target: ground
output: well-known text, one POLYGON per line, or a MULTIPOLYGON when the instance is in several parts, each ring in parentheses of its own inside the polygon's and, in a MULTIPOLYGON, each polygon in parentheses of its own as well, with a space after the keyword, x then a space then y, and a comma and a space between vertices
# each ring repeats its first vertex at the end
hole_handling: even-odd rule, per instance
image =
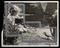
POLYGON ((20 44, 25 45, 34 45, 38 44, 45 45, 56 44, 56 41, 54 37, 53 40, 49 40, 49 39, 42 38, 33 32, 34 33, 27 32, 29 33, 22 33, 16 40, 18 41, 16 42, 18 45, 22 45, 20 44))

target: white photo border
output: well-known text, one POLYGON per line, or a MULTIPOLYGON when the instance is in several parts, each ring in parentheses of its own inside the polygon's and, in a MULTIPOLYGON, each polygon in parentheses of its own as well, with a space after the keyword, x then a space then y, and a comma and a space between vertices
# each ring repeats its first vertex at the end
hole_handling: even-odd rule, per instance
POLYGON ((4 3, 10 3, 14 2, 18 2, 22 3, 20 2, 25 3, 37 3, 42 2, 43 3, 48 2, 53 3, 57 3, 57 45, 3 45, 3 30, 1 33, 1 46, 4 47, 58 47, 59 45, 59 1, 4 1, 4 3))

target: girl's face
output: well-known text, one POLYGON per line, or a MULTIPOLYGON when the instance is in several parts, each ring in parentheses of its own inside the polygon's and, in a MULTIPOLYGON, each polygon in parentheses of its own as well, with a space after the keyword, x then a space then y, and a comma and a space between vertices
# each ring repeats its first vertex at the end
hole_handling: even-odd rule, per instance
POLYGON ((16 16, 20 14, 22 10, 23 9, 19 8, 19 6, 13 5, 12 7, 11 5, 10 12, 11 16, 16 16))
POLYGON ((11 7, 10 10, 11 16, 16 16, 18 12, 17 11, 16 9, 15 11, 13 7, 11 7))

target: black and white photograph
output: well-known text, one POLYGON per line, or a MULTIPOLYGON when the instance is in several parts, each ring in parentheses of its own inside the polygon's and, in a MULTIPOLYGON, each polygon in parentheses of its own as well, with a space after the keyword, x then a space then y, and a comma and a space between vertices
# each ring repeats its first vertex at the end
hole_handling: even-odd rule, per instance
POLYGON ((3 27, 1 37, 2 37, 1 42, 2 46, 5 47, 55 47, 59 46, 59 30, 58 32, 59 28, 58 29, 59 25, 59 18, 58 20, 59 16, 59 2, 57 1, 4 1, 4 14, 3 19, 4 17, 3 22, 3 27))

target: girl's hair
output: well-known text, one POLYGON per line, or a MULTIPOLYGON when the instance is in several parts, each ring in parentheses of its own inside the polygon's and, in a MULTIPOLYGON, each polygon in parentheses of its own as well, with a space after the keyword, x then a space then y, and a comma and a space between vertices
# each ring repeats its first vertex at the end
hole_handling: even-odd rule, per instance
POLYGON ((17 13, 16 9, 15 11, 14 8, 15 7, 11 7, 9 11, 9 14, 10 12, 11 16, 15 16, 17 13))

